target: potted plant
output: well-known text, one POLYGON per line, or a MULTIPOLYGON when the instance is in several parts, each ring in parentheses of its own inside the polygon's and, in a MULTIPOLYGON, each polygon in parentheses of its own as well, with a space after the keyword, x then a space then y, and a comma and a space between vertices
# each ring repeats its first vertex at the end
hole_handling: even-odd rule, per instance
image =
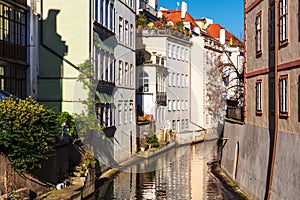
POLYGON ((147 142, 145 143, 140 147, 142 152, 143 152, 148 148, 149 144, 147 142))

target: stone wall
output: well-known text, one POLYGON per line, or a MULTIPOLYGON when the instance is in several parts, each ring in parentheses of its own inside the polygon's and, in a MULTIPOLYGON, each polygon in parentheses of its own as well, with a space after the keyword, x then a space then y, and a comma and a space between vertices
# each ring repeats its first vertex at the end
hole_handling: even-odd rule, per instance
MULTIPOLYGON (((224 146, 222 151, 221 164, 222 168, 226 171, 229 176, 235 179, 239 186, 248 194, 251 199, 264 199, 266 195, 267 189, 268 172, 270 153, 270 135, 273 132, 268 129, 247 124, 243 125, 229 122, 226 121, 224 131, 224 146)), ((274 170, 273 183, 271 194, 271 199, 297 199, 300 195, 300 165, 299 161, 300 151, 300 136, 295 134, 285 133, 280 132, 278 136, 277 145, 276 157, 274 170)))
POLYGON ((33 198, 44 193, 48 191, 59 182, 63 180, 68 173, 71 167, 79 162, 81 157, 80 148, 81 144, 74 144, 68 143, 61 145, 57 146, 54 151, 49 154, 48 160, 42 161, 42 169, 36 169, 32 170, 28 173, 18 173, 13 170, 9 161, 4 154, 0 153, 0 196, 22 188, 27 188, 32 199, 33 198))

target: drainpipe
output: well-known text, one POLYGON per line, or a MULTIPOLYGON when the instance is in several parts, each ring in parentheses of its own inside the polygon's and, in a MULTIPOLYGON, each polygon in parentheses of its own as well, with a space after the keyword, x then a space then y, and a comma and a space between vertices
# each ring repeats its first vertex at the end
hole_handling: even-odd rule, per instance
POLYGON ((278 76, 278 58, 279 40, 278 36, 279 30, 278 17, 279 13, 278 0, 275 0, 275 6, 274 4, 275 14, 275 40, 274 59, 275 59, 274 64, 274 85, 275 85, 274 89, 274 93, 275 99, 274 98, 275 103, 274 120, 274 137, 273 144, 269 145, 273 145, 270 171, 268 189, 268 199, 270 199, 271 195, 272 183, 273 179, 274 167, 276 155, 276 149, 278 132, 278 128, 279 108, 279 92, 278 83, 279 85, 278 76))

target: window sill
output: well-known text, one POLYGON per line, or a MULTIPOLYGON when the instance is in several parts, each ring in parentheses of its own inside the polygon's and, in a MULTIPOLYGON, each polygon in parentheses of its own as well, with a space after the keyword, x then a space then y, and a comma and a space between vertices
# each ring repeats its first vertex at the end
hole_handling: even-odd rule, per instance
POLYGON ((288 40, 286 39, 287 40, 280 41, 279 47, 282 48, 287 46, 288 44, 288 40))
POLYGON ((256 110, 256 114, 257 116, 261 116, 263 114, 261 110, 256 110))
POLYGON ((261 57, 262 53, 261 49, 260 51, 257 51, 256 54, 256 58, 257 58, 261 57))
POLYGON ((279 115, 280 118, 288 118, 289 117, 289 113, 287 112, 280 112, 279 115))

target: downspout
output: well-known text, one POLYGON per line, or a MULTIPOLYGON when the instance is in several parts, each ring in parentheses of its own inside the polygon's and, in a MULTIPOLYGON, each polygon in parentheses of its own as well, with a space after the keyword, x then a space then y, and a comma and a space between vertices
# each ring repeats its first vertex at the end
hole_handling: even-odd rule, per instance
POLYGON ((92 0, 89 0, 89 59, 92 64, 92 52, 91 54, 92 50, 91 48, 92 46, 92 42, 90 41, 92 41, 91 37, 92 39, 92 29, 91 31, 92 25, 92 15, 93 17, 92 12, 92 0))
POLYGON ((64 61, 77 70, 80 71, 78 67, 70 61, 62 56, 54 50, 45 44, 44 45, 43 38, 43 0, 40 0, 41 10, 40 16, 41 22, 40 28, 41 27, 40 33, 41 35, 40 44, 46 49, 56 56, 64 61))
POLYGON ((276 154, 276 149, 278 132, 278 128, 279 108, 279 96, 278 83, 279 85, 278 76, 278 58, 279 40, 278 36, 279 30, 278 18, 279 13, 278 0, 275 0, 275 6, 274 4, 275 14, 275 38, 274 61, 274 85, 275 85, 274 89, 274 93, 275 99, 274 98, 275 103, 274 118, 274 137, 273 144, 269 145, 273 145, 272 152, 272 156, 270 172, 269 178, 268 191, 268 199, 272 198, 271 197, 271 193, 273 177, 274 169, 276 154))

